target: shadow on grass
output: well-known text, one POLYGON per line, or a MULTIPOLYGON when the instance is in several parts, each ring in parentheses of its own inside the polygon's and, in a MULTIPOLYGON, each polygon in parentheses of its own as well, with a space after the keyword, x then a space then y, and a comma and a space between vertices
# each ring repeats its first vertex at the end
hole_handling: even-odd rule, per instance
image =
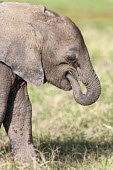
POLYGON ((107 142, 103 144, 94 142, 86 141, 76 141, 72 139, 71 140, 67 140, 63 141, 57 140, 51 141, 53 140, 47 140, 41 139, 40 141, 40 145, 35 148, 38 150, 40 151, 38 152, 42 152, 47 160, 50 160, 51 157, 54 156, 54 161, 59 161, 64 162, 68 160, 70 162, 76 161, 77 162, 81 162, 85 160, 90 159, 96 160, 100 158, 102 156, 106 157, 106 158, 112 155, 113 153, 113 142, 109 143, 107 143, 107 142))
POLYGON ((10 155, 8 156, 12 155, 11 151, 12 153, 11 147, 12 146, 8 143, 6 144, 0 144, 0 158, 2 158, 7 155, 10 155))
MULTIPOLYGON (((96 160, 103 156, 107 158, 108 157, 110 157, 113 153, 113 142, 109 143, 107 143, 107 142, 103 144, 94 142, 86 141, 81 141, 83 140, 78 141, 72 140, 74 139, 69 140, 61 141, 60 140, 42 139, 39 140, 35 139, 35 149, 37 150, 37 154, 40 155, 40 153, 42 153, 47 161, 52 161, 50 160, 64 162, 84 162, 82 161, 91 159, 96 160), (54 156, 54 160, 53 159, 54 156)), ((9 143, 8 143, 5 145, 0 147, 0 158, 4 157, 6 154, 10 154, 11 152, 11 147, 9 143)))

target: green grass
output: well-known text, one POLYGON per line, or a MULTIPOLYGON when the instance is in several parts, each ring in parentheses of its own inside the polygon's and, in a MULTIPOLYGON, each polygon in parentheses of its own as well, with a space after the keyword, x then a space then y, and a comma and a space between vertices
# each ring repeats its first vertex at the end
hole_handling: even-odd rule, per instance
MULTIPOLYGON (((48 84, 38 88, 32 85, 29 85, 29 92, 32 104, 33 104, 33 137, 36 150, 40 159, 40 163, 35 162, 21 165, 16 165, 10 152, 11 151, 8 138, 5 133, 3 127, 1 128, 0 135, 0 169, 7 170, 33 169, 38 170, 106 170, 113 170, 113 30, 113 22, 111 18, 112 14, 113 2, 112 0, 83 0, 63 1, 58 0, 54 3, 53 0, 43 0, 37 1, 33 0, 34 3, 40 3, 45 5, 52 9, 70 17, 75 21, 80 28, 84 37, 91 59, 92 63, 101 82, 102 88, 102 92, 98 101, 94 104, 88 107, 85 107, 77 104, 72 97, 72 92, 66 92, 48 84)), ((23 1, 27 3, 32 1, 23 1)))

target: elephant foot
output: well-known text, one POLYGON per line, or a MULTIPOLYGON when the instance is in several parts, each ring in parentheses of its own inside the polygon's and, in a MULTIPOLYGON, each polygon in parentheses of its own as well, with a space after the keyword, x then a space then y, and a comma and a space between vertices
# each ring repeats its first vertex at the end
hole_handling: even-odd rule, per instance
POLYGON ((28 145, 27 147, 21 146, 21 148, 15 149, 14 149, 13 153, 14 151, 14 158, 15 162, 21 163, 25 162, 34 161, 35 160, 36 161, 37 160, 36 155, 34 148, 32 144, 28 145))

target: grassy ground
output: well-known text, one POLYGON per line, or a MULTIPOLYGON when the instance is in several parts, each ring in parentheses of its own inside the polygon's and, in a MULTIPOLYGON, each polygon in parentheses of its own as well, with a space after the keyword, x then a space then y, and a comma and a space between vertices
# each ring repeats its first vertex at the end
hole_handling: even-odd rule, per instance
POLYGON ((72 96, 72 92, 65 92, 51 85, 46 84, 38 88, 29 84, 29 92, 30 96, 33 106, 33 134, 34 142, 37 154, 40 158, 40 163, 38 164, 35 162, 27 164, 17 165, 13 162, 13 158, 10 152, 10 148, 8 139, 5 133, 3 128, 1 128, 0 135, 0 169, 7 170, 29 169, 40 170, 102 170, 113 170, 113 31, 112 10, 113 0, 102 0, 98 1, 94 0, 91 1, 87 0, 82 1, 80 0, 71 1, 57 0, 57 5, 51 0, 46 1, 42 0, 42 3, 49 7, 53 9, 71 17, 77 24, 81 29, 83 35, 90 54, 93 65, 100 79, 102 87, 102 92, 101 96, 98 101, 94 104, 88 107, 84 107, 79 105, 74 101, 72 96), (69 6, 69 1, 71 3, 69 6))

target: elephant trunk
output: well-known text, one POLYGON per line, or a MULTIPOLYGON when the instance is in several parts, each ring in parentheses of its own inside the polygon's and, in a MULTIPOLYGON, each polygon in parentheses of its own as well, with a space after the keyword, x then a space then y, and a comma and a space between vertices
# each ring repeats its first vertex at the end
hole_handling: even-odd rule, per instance
POLYGON ((99 97, 101 92, 101 88, 99 80, 94 71, 90 66, 89 72, 88 70, 87 74, 84 75, 84 73, 81 77, 83 78, 81 78, 82 82, 85 86, 87 90, 86 94, 83 94, 80 86, 77 80, 77 78, 73 78, 75 77, 73 75, 68 73, 66 77, 67 77, 67 78, 70 82, 72 86, 74 99, 76 100, 76 102, 80 104, 85 106, 90 105, 97 101, 97 100, 99 97))

